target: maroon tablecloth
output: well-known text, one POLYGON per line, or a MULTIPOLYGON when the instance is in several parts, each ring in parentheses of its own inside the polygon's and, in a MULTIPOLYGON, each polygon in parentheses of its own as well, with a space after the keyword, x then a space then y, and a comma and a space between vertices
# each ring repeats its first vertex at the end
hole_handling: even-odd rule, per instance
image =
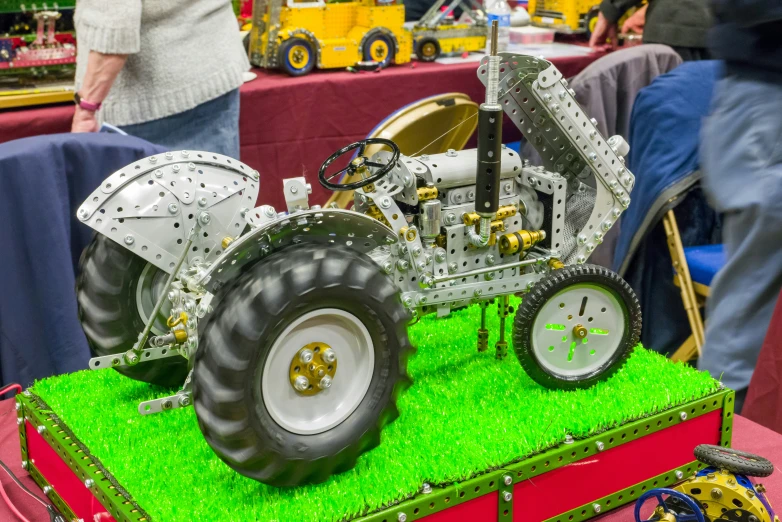
MULTIPOLYGON (((318 167, 328 156, 348 143, 363 138, 385 117, 402 106, 428 96, 449 92, 461 92, 480 102, 484 97, 484 90, 476 75, 477 61, 450 65, 412 62, 416 65, 393 66, 379 73, 363 72, 319 71, 302 78, 292 78, 280 73, 257 70, 258 78, 244 85, 241 90, 241 160, 262 172, 262 185, 259 201, 283 209, 282 178, 305 175, 313 186, 312 204, 327 200, 327 192, 316 183, 318 167)), ((42 134, 69 132, 73 109, 71 104, 50 107, 0 111, 0 143, 14 139, 42 134)), ((552 60, 566 77, 574 76, 603 53, 595 53, 585 56, 552 60)), ((517 141, 520 136, 514 127, 506 121, 504 141, 517 141)))
MULTIPOLYGON (((767 457, 778 466, 782 461, 782 436, 738 415, 734 421, 733 447, 767 457)), ((0 459, 10 467, 32 491, 43 495, 30 477, 21 467, 20 447, 13 400, 0 401, 0 459)), ((30 521, 49 520, 43 507, 18 488, 4 472, 0 469, 0 481, 17 507, 30 521)), ((770 501, 778 510, 782 510, 782 473, 778 467, 775 473, 761 482, 767 487, 770 501)), ((599 518, 600 522, 633 522, 633 503, 599 518)), ((14 521, 14 517, 4 502, 0 498, 0 521, 14 521)), ((659 452, 665 452, 666 448, 659 448, 659 452)))

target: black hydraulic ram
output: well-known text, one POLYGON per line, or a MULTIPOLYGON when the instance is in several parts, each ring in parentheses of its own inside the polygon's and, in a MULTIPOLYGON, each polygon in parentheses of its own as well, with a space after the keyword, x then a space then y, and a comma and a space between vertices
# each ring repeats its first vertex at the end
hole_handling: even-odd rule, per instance
POLYGON ((497 53, 497 46, 498 22, 493 20, 492 25, 490 54, 488 65, 488 79, 486 91, 486 100, 479 109, 475 212, 480 216, 479 233, 470 233, 469 238, 470 243, 476 246, 486 246, 489 242, 491 231, 491 222, 499 207, 499 194, 501 169, 502 125, 503 110, 498 102, 499 60, 497 53))

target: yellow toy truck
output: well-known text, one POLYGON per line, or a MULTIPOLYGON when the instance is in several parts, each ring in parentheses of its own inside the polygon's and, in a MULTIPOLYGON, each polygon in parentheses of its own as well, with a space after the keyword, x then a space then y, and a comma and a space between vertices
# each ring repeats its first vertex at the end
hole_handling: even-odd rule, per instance
MULTIPOLYGON (((532 25, 549 28, 561 33, 572 34, 585 34, 588 39, 591 35, 597 22, 601 0, 529 0, 528 7, 532 25)), ((632 8, 619 22, 619 28, 626 18, 636 10, 632 8)))
POLYGON ((445 5, 446 0, 437 0, 412 29, 415 52, 418 59, 425 62, 434 61, 443 53, 481 51, 485 49, 488 29, 485 13, 480 3, 474 0, 449 0, 449 6, 444 10, 440 9, 445 5), (474 23, 456 23, 449 21, 449 17, 457 6, 472 13, 474 19, 474 23))
POLYGON ((384 67, 393 62, 398 64, 410 62, 412 52, 412 35, 403 28, 405 14, 404 5, 393 0, 362 0, 331 2, 320 0, 303 1, 297 0, 256 0, 253 9, 253 26, 250 38, 249 52, 251 64, 261 67, 282 70, 292 76, 304 76, 316 68, 343 68, 365 62, 373 62, 379 67, 384 67))

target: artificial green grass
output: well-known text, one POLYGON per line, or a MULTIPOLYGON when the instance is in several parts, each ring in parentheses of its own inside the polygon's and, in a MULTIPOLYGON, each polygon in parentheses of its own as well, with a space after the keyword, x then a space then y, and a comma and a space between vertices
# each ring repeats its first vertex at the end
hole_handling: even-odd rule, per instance
POLYGON ((200 434, 192 407, 144 417, 137 414, 137 403, 170 393, 126 378, 113 371, 86 371, 36 382, 33 390, 49 405, 155 521, 175 522, 197 520, 247 521, 340 521, 369 513, 414 495, 424 482, 443 484, 457 482, 524 458, 560 443, 568 432, 578 439, 716 392, 719 384, 708 375, 638 347, 624 368, 611 379, 588 390, 569 392, 545 390, 528 378, 512 353, 503 361, 495 360, 493 346, 498 326, 497 313, 489 313, 490 350, 479 354, 475 347, 479 308, 473 307, 441 320, 427 316, 411 329, 411 337, 419 352, 409 360, 409 371, 415 384, 399 398, 400 418, 383 431, 381 445, 360 458, 357 467, 320 485, 288 489, 271 488, 236 474, 214 455, 200 434))

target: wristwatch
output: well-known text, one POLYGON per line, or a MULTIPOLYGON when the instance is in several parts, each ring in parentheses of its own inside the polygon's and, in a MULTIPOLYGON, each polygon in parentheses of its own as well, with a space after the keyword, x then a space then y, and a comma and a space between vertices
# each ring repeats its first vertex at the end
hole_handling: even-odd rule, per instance
POLYGON ((74 103, 83 109, 94 112, 100 109, 102 103, 96 103, 85 100, 80 96, 77 91, 74 95, 74 103))

